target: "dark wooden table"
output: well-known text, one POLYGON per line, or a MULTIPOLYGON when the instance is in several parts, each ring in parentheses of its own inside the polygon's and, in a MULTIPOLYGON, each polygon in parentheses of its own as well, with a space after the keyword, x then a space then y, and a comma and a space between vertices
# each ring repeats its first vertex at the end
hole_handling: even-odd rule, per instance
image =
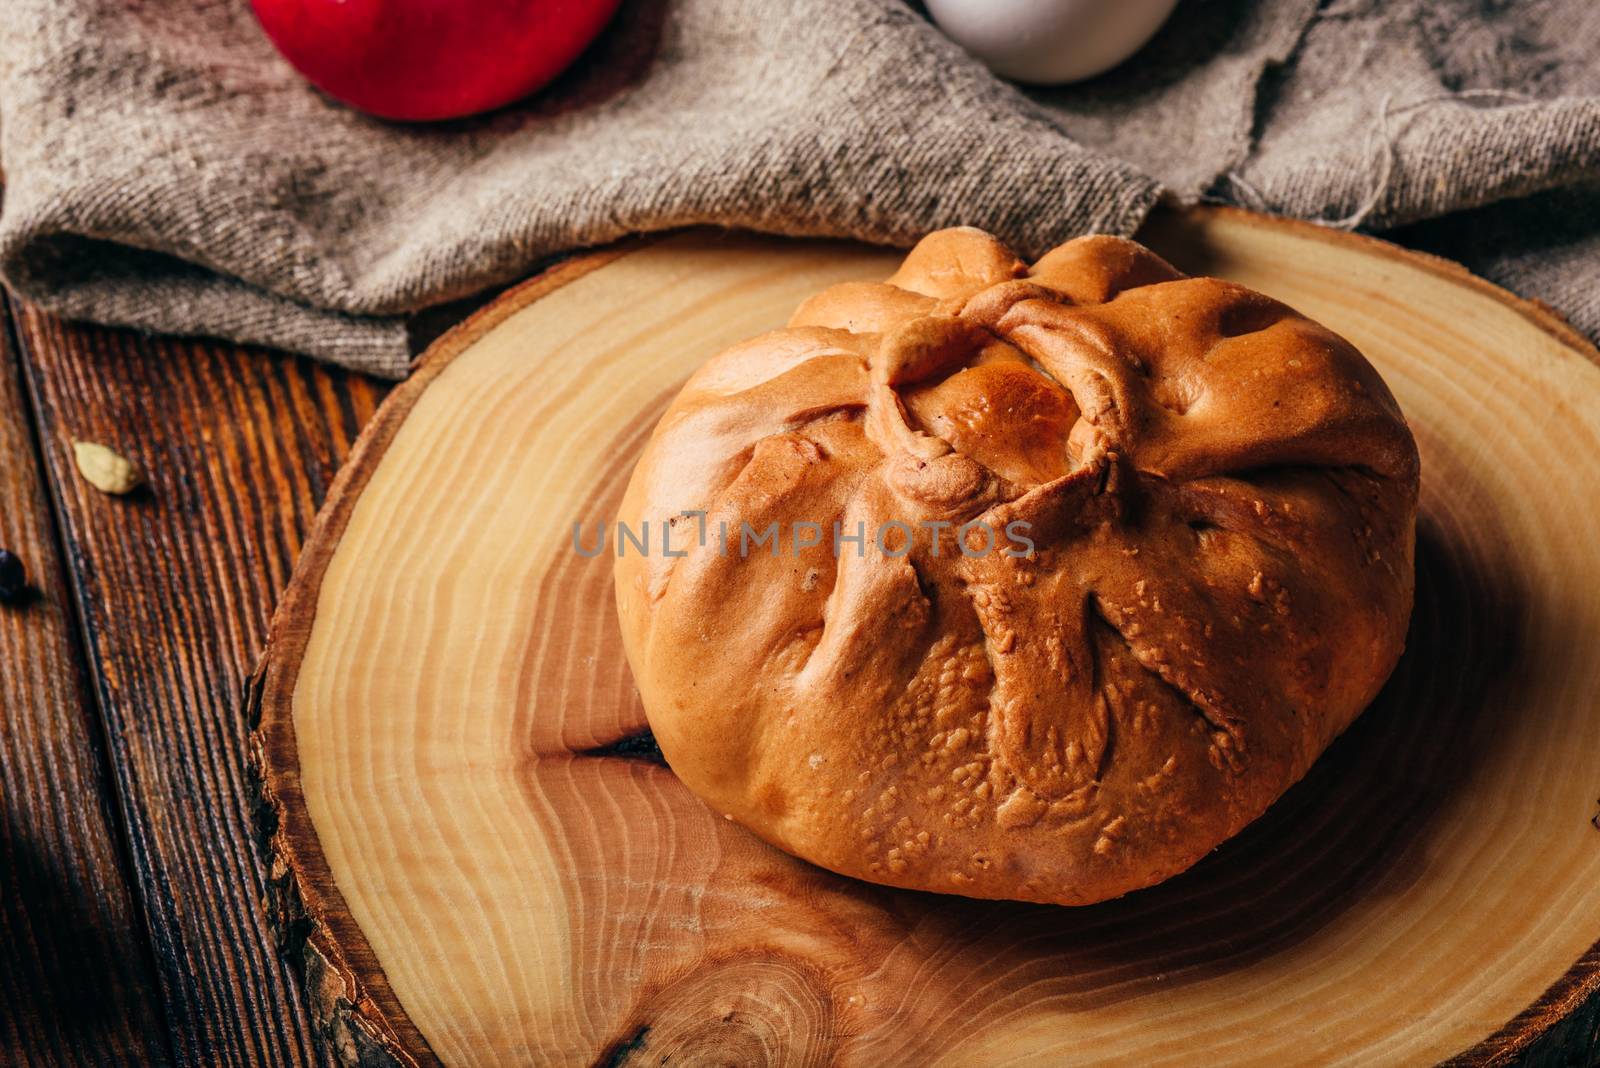
POLYGON ((0 1063, 262 1065, 328 1064, 291 968, 279 957, 262 909, 263 879, 247 798, 240 689, 264 643, 269 616, 332 477, 385 390, 381 384, 281 355, 65 323, 9 298, 0 337, 0 541, 24 559, 34 591, 21 606, 0 606, 0 1063), (73 438, 108 443, 145 466, 150 485, 127 498, 105 497, 77 477, 70 450, 73 438))
MULTIPOLYGON (((304 1065, 329 1063, 292 970, 280 957, 263 914, 263 876, 246 788, 241 687, 264 643, 270 613, 337 468, 385 391, 384 385, 279 354, 65 323, 10 299, 0 316, 0 543, 25 559, 35 591, 21 606, 0 606, 0 1064, 304 1065), (76 476, 71 440, 100 441, 139 461, 150 485, 129 498, 106 498, 76 476)), ((1523 1063, 1543 1066, 1600 1064, 1600 1012, 1586 1011, 1547 1035, 1523 1063)))

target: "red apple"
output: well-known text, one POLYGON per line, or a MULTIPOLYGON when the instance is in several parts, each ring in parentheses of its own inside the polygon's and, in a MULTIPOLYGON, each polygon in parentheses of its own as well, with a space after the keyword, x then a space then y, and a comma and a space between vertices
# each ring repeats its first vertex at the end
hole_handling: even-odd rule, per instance
POLYGON ((251 0, 257 17, 276 47, 297 70, 325 92, 361 110, 390 119, 425 120, 458 117, 502 106, 545 85, 575 60, 612 17, 621 0, 251 0))

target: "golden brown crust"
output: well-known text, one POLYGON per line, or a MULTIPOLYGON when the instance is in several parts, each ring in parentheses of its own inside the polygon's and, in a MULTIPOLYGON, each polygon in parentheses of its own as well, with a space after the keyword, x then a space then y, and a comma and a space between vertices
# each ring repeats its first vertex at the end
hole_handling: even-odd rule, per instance
POLYGON ((635 471, 618 522, 655 530, 649 554, 627 551, 616 563, 617 602, 627 651, 656 737, 677 775, 710 803, 783 849, 850 876, 922 890, 1076 904, 1102 900, 1174 875, 1243 827, 1293 783, 1373 697, 1398 658, 1411 606, 1418 454, 1397 405, 1377 374, 1349 343, 1277 302, 1227 281, 1186 277, 1133 241, 1091 236, 1058 247, 1030 269, 988 234, 961 228, 928 236, 887 283, 835 286, 804 303, 788 327, 724 352, 694 375, 663 418, 635 471), (742 553, 740 531, 777 523, 778 539, 742 553), (867 543, 834 542, 834 524, 867 543), (954 530, 976 520, 963 546, 954 530))

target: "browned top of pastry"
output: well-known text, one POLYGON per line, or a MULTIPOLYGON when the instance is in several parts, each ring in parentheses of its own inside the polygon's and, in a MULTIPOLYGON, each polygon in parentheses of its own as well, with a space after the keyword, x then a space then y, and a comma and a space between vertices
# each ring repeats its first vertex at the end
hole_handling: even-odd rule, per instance
POLYGON ((838 872, 882 883, 983 897, 1088 904, 1179 873, 1262 812, 1370 702, 1399 656, 1411 606, 1418 457, 1409 429, 1385 383, 1352 345, 1280 303, 1228 281, 1187 277, 1133 241, 1093 236, 1063 244, 1030 268, 984 232, 955 228, 926 237, 886 283, 836 285, 804 303, 788 326, 721 353, 692 377, 662 419, 637 466, 618 519, 652 528, 648 555, 629 550, 616 562, 616 592, 626 648, 657 740, 679 778, 711 804, 779 847, 838 872), (776 538, 741 551, 741 523, 758 536, 777 523, 776 538))

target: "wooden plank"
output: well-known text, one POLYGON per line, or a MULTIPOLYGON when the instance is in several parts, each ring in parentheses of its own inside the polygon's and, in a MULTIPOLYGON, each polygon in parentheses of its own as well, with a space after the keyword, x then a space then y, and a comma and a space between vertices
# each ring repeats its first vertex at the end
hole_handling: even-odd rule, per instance
POLYGON ((0 1007, 0 1064, 164 1063, 170 1056, 148 945, 127 879, 93 700, 88 688, 66 575, 59 554, 48 494, 39 469, 19 369, 9 338, 5 299, 0 296, 0 545, 17 553, 28 567, 30 590, 21 603, 0 606, 0 1007))
POLYGON ((1531 1045, 1523 1055, 1512 1063, 1517 1068, 1592 1068, 1600 1063, 1600 997, 1591 997, 1586 1003, 1558 1022, 1539 1040, 1531 1045))
POLYGON ((63 537, 109 742, 109 754, 126 824, 136 887, 150 933, 176 1054, 185 1062, 209 1065, 314 1064, 327 1057, 312 1039, 316 1028, 264 917, 264 873, 255 847, 245 780, 245 725, 240 712, 241 687, 264 643, 270 611, 337 467, 384 390, 377 384, 291 358, 212 343, 147 338, 130 332, 70 324, 24 306, 16 315, 25 371, 38 413, 42 454, 59 499, 63 537), (148 487, 125 499, 104 497, 77 477, 71 456, 72 439, 104 442, 138 462, 148 471, 148 487))

